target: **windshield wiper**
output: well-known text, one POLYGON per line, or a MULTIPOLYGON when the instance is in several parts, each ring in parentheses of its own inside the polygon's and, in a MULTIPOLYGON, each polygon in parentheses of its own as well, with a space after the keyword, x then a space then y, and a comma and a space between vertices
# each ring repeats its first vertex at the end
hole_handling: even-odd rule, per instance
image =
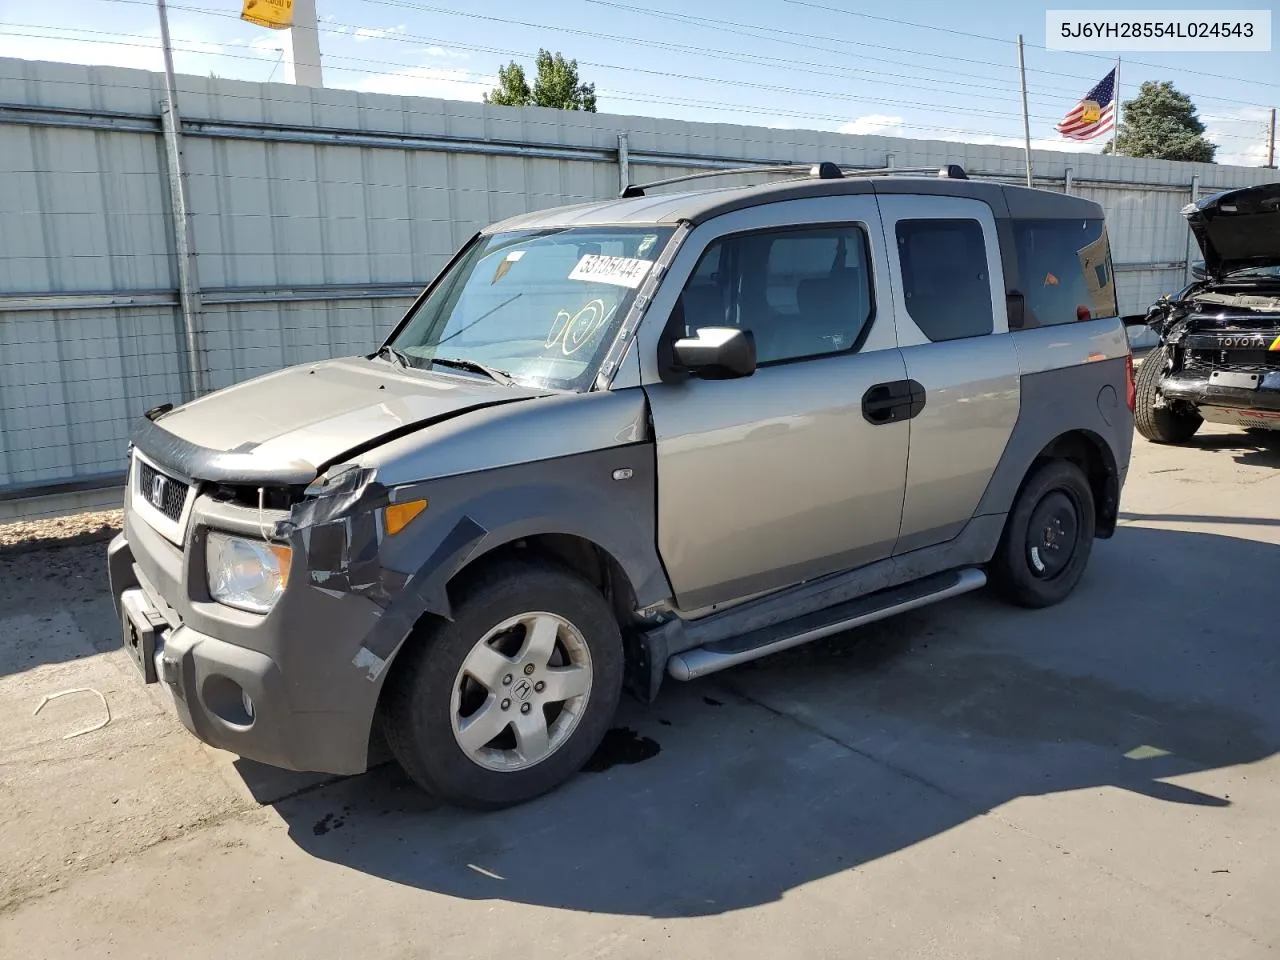
POLYGON ((374 356, 379 357, 384 357, 404 368, 414 367, 415 365, 409 355, 388 343, 379 348, 374 356))
POLYGON ((440 364, 483 374, 499 384, 506 386, 511 386, 514 382, 509 373, 470 359, 460 358, 448 358, 432 357, 431 364, 440 364))

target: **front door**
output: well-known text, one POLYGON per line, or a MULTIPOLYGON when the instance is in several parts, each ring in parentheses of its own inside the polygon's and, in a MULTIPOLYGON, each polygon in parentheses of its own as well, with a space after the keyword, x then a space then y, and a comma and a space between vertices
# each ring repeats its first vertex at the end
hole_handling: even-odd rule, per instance
POLYGON ((898 535, 905 490, 909 428, 907 419, 887 412, 906 378, 885 283, 886 255, 873 196, 862 195, 776 203, 723 215, 695 230, 673 264, 664 291, 681 290, 656 299, 639 342, 656 439, 658 486, 658 547, 681 609, 691 612, 891 556, 898 535), (759 364, 753 375, 741 379, 661 382, 654 371, 655 331, 675 310, 689 332, 701 326, 736 326, 753 331, 759 364))

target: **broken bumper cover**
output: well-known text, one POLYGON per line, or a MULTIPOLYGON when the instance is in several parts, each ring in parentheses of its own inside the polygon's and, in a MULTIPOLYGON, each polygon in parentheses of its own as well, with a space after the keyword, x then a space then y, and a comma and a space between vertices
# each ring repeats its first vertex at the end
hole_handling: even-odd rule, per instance
POLYGON ((353 775, 367 769, 373 720, 381 684, 353 666, 351 658, 378 621, 378 609, 365 598, 303 589, 288 591, 268 616, 247 615, 219 605, 192 601, 181 578, 186 565, 182 553, 144 524, 126 517, 126 529, 113 540, 108 551, 110 586, 118 611, 142 609, 155 628, 155 675, 171 691, 173 705, 184 726, 201 741, 249 759, 291 770, 353 775))
POLYGON ((1160 381, 1160 392, 1166 399, 1190 402, 1199 407, 1219 407, 1238 410, 1258 411, 1264 413, 1280 413, 1280 370, 1263 374, 1257 388, 1224 386, 1211 382, 1211 374, 1181 372, 1170 375, 1160 381))

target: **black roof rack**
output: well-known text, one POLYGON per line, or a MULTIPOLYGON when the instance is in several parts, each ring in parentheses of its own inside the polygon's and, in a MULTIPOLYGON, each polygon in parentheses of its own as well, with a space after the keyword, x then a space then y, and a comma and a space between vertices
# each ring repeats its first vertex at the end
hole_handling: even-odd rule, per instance
POLYGON ((938 167, 891 167, 866 169, 824 161, 816 164, 794 164, 764 165, 708 170, 652 181, 642 184, 629 184, 618 194, 622 198, 633 198, 646 196, 645 189, 705 178, 754 174, 805 174, 812 179, 834 179, 911 174, 935 174, 938 178, 966 180, 970 178, 959 164, 949 164, 938 167))

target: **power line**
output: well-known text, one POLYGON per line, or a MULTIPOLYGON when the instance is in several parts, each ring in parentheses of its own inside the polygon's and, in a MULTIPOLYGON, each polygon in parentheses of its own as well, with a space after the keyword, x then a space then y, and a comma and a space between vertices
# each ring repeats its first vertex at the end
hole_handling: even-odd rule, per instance
MULTIPOLYGON (((835 93, 831 90, 794 87, 694 74, 689 74, 588 60, 578 60, 580 64, 600 69, 732 86, 855 103, 866 103, 893 106, 919 106, 918 101, 835 93)), ((533 59, 535 55, 530 52, 458 42, 440 38, 404 33, 386 36, 381 39, 402 42, 447 45, 462 49, 505 56, 533 59)), ((233 15, 205 8, 170 4, 169 9, 231 19, 239 19, 233 15)), ((998 118, 1020 117, 1021 113, 963 107, 968 114, 998 118)), ((357 29, 356 25, 326 20, 319 28, 323 32, 345 34, 334 27, 357 29)), ((1058 116, 1036 115, 1035 119, 1056 123, 1058 116)), ((947 95, 955 92, 922 87, 925 91, 947 95)), ((145 3, 145 0, 107 0, 120 3, 145 3)), ((943 103, 939 106, 962 109, 961 105, 943 103)))
MULTIPOLYGON (((646 46, 678 52, 695 54, 702 58, 722 59, 758 66, 770 63, 787 66, 802 72, 831 77, 842 77, 846 74, 860 74, 865 83, 886 84, 892 82, 876 78, 887 77, 899 81, 926 79, 903 74, 881 73, 850 67, 844 67, 758 54, 744 54, 683 44, 642 39, 574 28, 549 26, 511 19, 392 0, 364 0, 370 3, 538 29, 548 30, 633 45, 646 46), (832 69, 821 69, 825 65, 832 69)), ((235 19, 234 15, 208 8, 171 5, 171 9, 235 19)), ((991 91, 992 84, 937 80, 935 84, 991 91)), ((895 82, 893 86, 934 92, 939 87, 907 82, 895 82)), ((449 41, 439 40, 457 47, 498 52, 449 41)), ((146 0, 114 0, 114 2, 146 4, 146 0)), ((1012 96, 1016 92, 1014 87, 1001 87, 1012 96)), ((330 20, 329 24, 350 27, 355 26, 330 20)), ((967 91, 946 91, 969 97, 967 91)), ((379 39, 397 39, 389 35, 379 39)), ((1055 92, 1054 102, 1061 100, 1055 92)))
MULTIPOLYGON (((445 15, 454 16, 601 39, 635 45, 647 46, 748 63, 755 63, 762 60, 790 66, 822 67, 827 65, 807 61, 756 54, 737 53, 700 46, 659 41, 559 26, 536 23, 432 6, 400 0, 362 0, 367 3, 445 15)), ((835 66, 834 69, 852 73, 869 75, 874 83, 877 76, 899 79, 926 79, 916 76, 835 66)), ((990 84, 937 80, 935 83, 990 90, 990 84)), ((901 66, 901 60, 865 56, 861 59, 872 59, 901 66)), ((814 71, 829 76, 838 75, 828 70, 814 71)), ((933 89, 909 84, 894 84, 922 89, 933 89)))
MULTIPOLYGON (((1001 69, 1016 70, 1015 65, 935 53, 926 53, 895 47, 805 33, 773 27, 645 8, 607 0, 583 0, 591 4, 625 10, 641 15, 682 23, 704 26, 748 37, 846 56, 857 56, 867 59, 884 59, 816 46, 811 42, 783 41, 778 35, 792 36, 805 41, 823 40, 846 45, 879 49, 923 57, 942 59, 973 65, 989 66, 1001 69)), ((1094 83, 1098 77, 1028 67, 1026 72, 1094 83)), ((1187 91, 1188 95, 1203 100, 1269 109, 1270 105, 1213 96, 1187 91)), ((1252 82, 1239 78, 1220 78, 1242 83, 1252 82)), ((1015 42, 983 37, 1005 43, 1015 42)), ((921 65, 920 69, 940 69, 921 65)), ((1052 94, 1062 90, 1056 87, 1052 94)))
MULTIPOLYGON (((801 88, 693 74, 687 74, 580 59, 581 64, 601 69, 732 86, 848 102, 895 106, 919 106, 919 102, 878 97, 846 95, 819 89, 801 88)), ((452 46, 457 48, 500 55, 533 59, 535 55, 528 52, 470 44, 438 38, 405 33, 399 33, 381 38, 398 42, 421 43, 452 46)), ((940 103, 935 105, 963 111, 967 114, 997 118, 1021 118, 1021 112, 979 109, 963 105, 940 103)), ((239 19, 232 14, 201 7, 193 7, 171 4, 171 9, 224 18, 239 19)), ((362 29, 355 25, 329 20, 320 29, 325 32, 345 34, 333 28, 362 29)), ((1032 119, 1053 123, 1060 119, 1060 115, 1032 115, 1032 119)), ((147 0, 106 0, 110 2, 138 4, 147 0)), ((424 9, 418 5, 395 2, 394 6, 411 6, 424 9)), ((524 25, 517 21, 484 17, 504 22, 524 25)), ((929 88, 921 88, 937 93, 949 94, 953 91, 936 91, 929 88)), ((626 38, 610 37, 623 42, 633 42, 626 38)), ((370 0, 370 2, 388 2, 388 0, 370 0)))
MULTIPOLYGON (((1013 44, 1017 41, 981 34, 969 33, 949 28, 914 22, 828 6, 807 0, 783 0, 787 3, 861 18, 875 20, 920 29, 927 29, 960 36, 1005 44, 1013 44)), ((1169 70, 1211 78, 1240 82, 1246 82, 1239 78, 1231 77, 1180 67, 1172 67, 1130 59, 1129 63, 1161 70, 1169 70)), ((1083 51, 1055 51, 1107 61, 1114 60, 1110 57, 1083 51)), ((1280 83, 1274 83, 1260 80, 1247 81, 1263 86, 1280 87, 1280 83)), ((1025 45, 1048 51, 1046 46, 1034 43, 1025 43, 1025 45)))
MULTIPOLYGON (((748 105, 655 96, 647 99, 629 93, 600 91, 617 99, 675 106, 692 106, 789 118, 817 119, 835 122, 848 122, 848 116, 777 110, 748 105)), ((336 56, 330 55, 325 59, 374 64, 381 67, 394 66, 410 70, 438 70, 450 76, 430 78, 473 86, 490 86, 493 81, 491 76, 451 67, 437 67, 416 63, 393 63, 382 59, 336 56), (479 80, 464 80, 458 75, 484 77, 479 80)), ((638 72, 718 83, 814 95, 833 99, 915 105, 908 101, 880 100, 876 98, 845 97, 821 91, 809 91, 738 81, 674 74, 637 68, 626 68, 600 64, 602 68, 638 72)), ((10 35, 38 39, 58 39, 151 49, 160 49, 157 42, 137 43, 43 34, 14 34, 10 35)), ((204 41, 191 41, 200 45, 192 47, 175 47, 179 52, 274 63, 276 58, 271 56, 255 56, 208 50, 204 41)), ((408 42, 424 42, 519 56, 530 55, 432 38, 423 38, 405 34, 385 38, 408 42)), ((983 137, 1000 136, 990 132, 951 127, 904 123, 893 125, 905 129, 944 132, 983 137)), ((51 28, 28 24, 6 23, 6 26, 87 33, 103 36, 126 36, 153 41, 152 37, 78 28, 51 28)), ((200 8, 172 7, 217 16, 233 16, 200 8)), ((343 72, 377 75, 366 69, 334 67, 343 72)), ((1256 138, 1222 133, 1224 139, 1252 140, 1256 138)), ((1016 115, 991 111, 969 111, 1009 117, 1016 115)), ((329 26, 321 26, 322 31, 345 35, 329 26)), ((255 48, 248 44, 223 43, 227 45, 255 48)), ((347 24, 334 24, 340 27, 352 27, 347 24)), ((112 0, 129 3, 136 0, 112 0)))

